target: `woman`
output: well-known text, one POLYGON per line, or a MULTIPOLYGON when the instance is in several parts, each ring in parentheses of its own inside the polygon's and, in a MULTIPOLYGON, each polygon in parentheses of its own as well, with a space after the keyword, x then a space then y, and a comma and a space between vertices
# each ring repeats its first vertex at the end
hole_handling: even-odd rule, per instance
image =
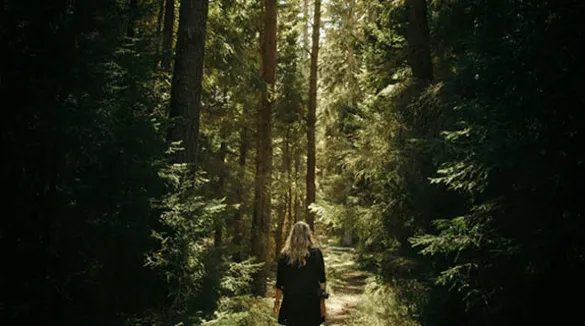
POLYGON ((303 222, 298 222, 293 227, 287 239, 278 261, 276 285, 276 295, 274 305, 274 312, 278 317, 279 324, 290 326, 316 326, 324 322, 326 313, 325 300, 327 296, 325 290, 326 282, 324 261, 321 250, 315 247, 311 231, 308 225, 303 222), (281 306, 280 301, 284 294, 284 298, 281 306))

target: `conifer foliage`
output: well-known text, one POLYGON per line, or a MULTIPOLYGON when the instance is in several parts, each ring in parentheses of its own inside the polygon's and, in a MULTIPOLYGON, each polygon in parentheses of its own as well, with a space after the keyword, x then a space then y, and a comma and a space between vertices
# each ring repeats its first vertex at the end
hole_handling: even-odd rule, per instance
MULTIPOLYGON (((2 161, 0 171, 5 187, 0 224, 0 325, 269 325, 275 321, 264 300, 278 254, 294 222, 307 220, 316 232, 357 248, 360 265, 377 276, 367 287, 370 305, 380 298, 396 311, 372 309, 376 322, 405 320, 427 326, 540 324, 547 319, 556 324, 578 319, 585 272, 585 155, 581 145, 585 140, 583 19, 585 6, 577 0, 219 0, 107 0, 79 1, 5 0, 0 7, 0 80, 2 161)), ((369 313, 359 313, 356 320, 366 321, 369 313)))

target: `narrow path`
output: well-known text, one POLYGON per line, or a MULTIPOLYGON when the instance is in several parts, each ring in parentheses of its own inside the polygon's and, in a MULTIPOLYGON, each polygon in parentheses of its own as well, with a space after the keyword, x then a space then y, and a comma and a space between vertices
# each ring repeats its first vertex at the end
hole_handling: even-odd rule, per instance
MULTIPOLYGON (((366 280, 369 274, 360 270, 355 260, 355 252, 353 248, 329 246, 326 245, 321 247, 323 252, 326 267, 327 281, 327 287, 330 297, 327 301, 327 319, 323 326, 343 326, 352 325, 350 321, 353 315, 362 299, 364 288, 366 284, 366 280)), ((271 299, 274 295, 274 275, 269 281, 267 297, 271 299)))
POLYGON ((328 314, 325 326, 343 326, 348 325, 352 315, 361 301, 368 274, 359 270, 354 258, 354 251, 350 248, 332 247, 323 248, 328 280, 328 288, 331 295, 327 302, 327 306, 328 314))

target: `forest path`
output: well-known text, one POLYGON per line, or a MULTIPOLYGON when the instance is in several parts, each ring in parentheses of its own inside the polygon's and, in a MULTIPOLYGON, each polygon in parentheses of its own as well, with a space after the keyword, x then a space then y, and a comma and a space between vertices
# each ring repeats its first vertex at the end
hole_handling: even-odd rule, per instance
MULTIPOLYGON (((326 303, 327 307, 327 316, 326 321, 322 326, 342 326, 351 325, 350 322, 353 312, 357 310, 358 306, 362 299, 363 293, 369 274, 359 269, 355 259, 355 252, 353 248, 323 245, 321 248, 324 255, 327 279, 327 291, 331 294, 326 303)), ((272 298, 274 294, 273 289, 274 279, 269 284, 269 290, 268 297, 272 298)))
POLYGON ((355 260, 353 249, 340 247, 324 247, 323 250, 327 273, 328 283, 327 287, 331 297, 327 300, 327 320, 324 326, 341 326, 350 325, 350 321, 352 314, 357 308, 362 299, 364 289, 366 284, 366 280, 369 275, 359 269, 355 260))

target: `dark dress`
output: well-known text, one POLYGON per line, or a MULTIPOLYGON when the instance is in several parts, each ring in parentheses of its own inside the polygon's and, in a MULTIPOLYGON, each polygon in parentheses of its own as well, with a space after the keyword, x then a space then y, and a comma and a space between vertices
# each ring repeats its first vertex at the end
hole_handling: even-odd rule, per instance
POLYGON ((279 324, 284 325, 295 326, 299 325, 306 326, 316 326, 321 324, 325 319, 321 317, 320 304, 320 299, 318 296, 319 283, 326 283, 324 260, 320 249, 311 247, 309 250, 309 256, 305 266, 293 265, 288 265, 288 256, 280 255, 278 262, 276 287, 282 290, 284 295, 278 319, 279 324))

